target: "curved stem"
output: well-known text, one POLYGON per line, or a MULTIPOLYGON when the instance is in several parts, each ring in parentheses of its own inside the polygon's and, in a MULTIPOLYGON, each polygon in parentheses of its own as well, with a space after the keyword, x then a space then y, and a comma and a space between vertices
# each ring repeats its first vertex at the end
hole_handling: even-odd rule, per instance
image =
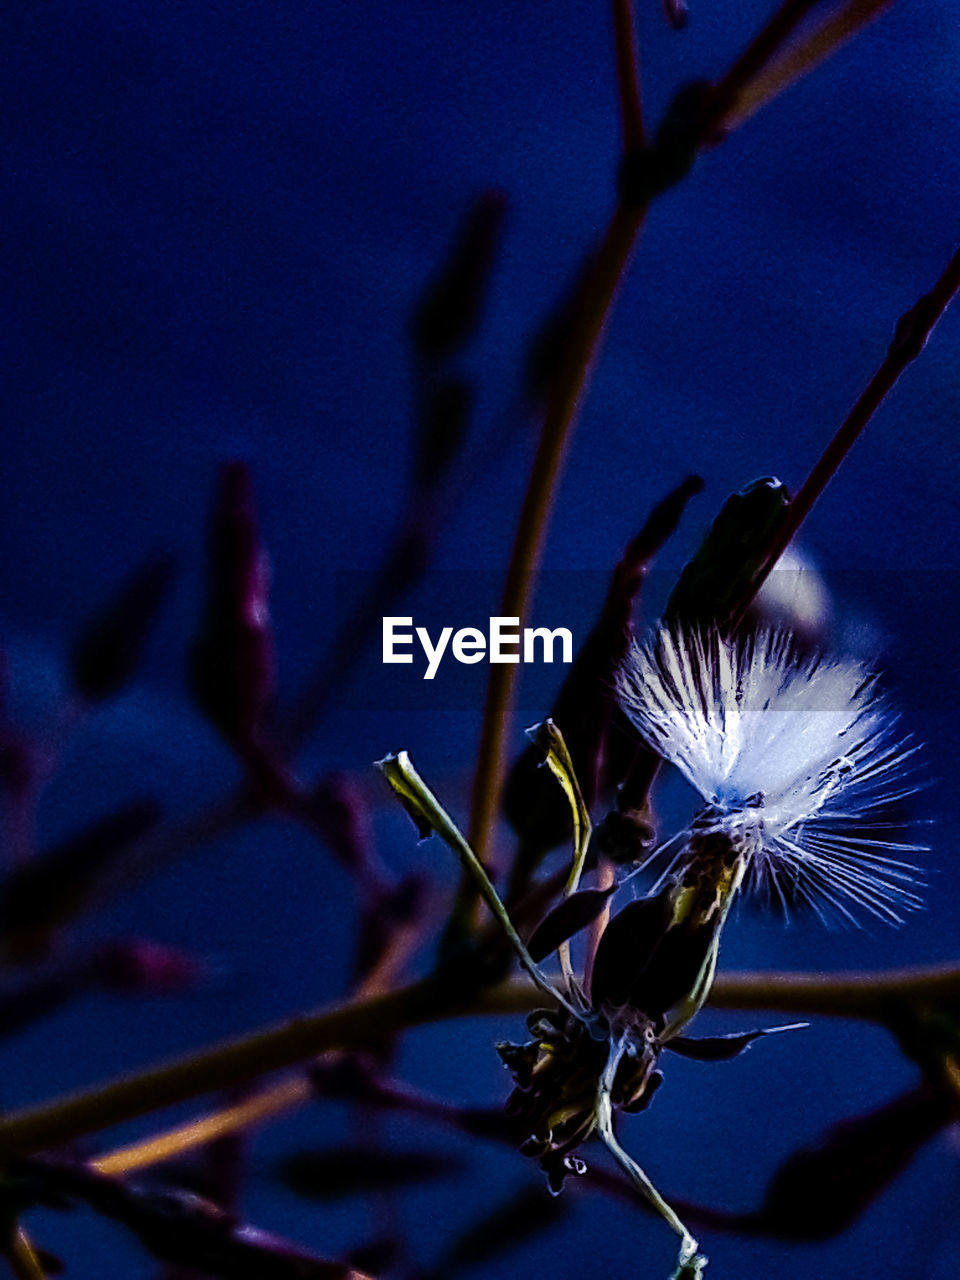
POLYGON ((616 1137, 613 1124, 612 1093, 618 1068, 626 1050, 626 1037, 616 1042, 611 1041, 606 1065, 598 1086, 595 1112, 598 1135, 635 1187, 643 1197, 681 1238, 677 1275, 699 1275, 707 1260, 698 1253, 698 1243, 673 1209, 661 1195, 645 1172, 621 1145, 616 1137))

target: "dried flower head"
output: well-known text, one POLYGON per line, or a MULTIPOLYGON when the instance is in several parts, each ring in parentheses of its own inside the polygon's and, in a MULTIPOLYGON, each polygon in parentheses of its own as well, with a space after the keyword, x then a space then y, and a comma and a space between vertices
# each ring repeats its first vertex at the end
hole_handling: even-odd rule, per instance
POLYGON ((762 890, 783 907, 806 904, 822 917, 854 921, 857 909, 897 924, 903 911, 920 906, 918 871, 909 858, 925 847, 898 839, 899 804, 917 789, 909 763, 918 747, 898 732, 896 719, 877 692, 876 677, 856 661, 799 655, 787 633, 767 632, 727 641, 714 632, 703 635, 663 629, 633 649, 617 680, 621 706, 647 743, 677 768, 706 803, 688 830, 669 843, 673 854, 663 878, 683 877, 693 870, 705 837, 725 836, 737 851, 745 887, 762 890))

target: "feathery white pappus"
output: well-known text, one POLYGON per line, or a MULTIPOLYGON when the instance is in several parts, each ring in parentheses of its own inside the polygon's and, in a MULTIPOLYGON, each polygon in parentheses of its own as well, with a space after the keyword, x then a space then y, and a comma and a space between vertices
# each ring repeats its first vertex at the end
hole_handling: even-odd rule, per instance
POLYGON ((694 833, 726 833, 743 864, 744 888, 760 889, 783 906, 808 905, 824 919, 838 916, 856 924, 856 908, 897 924, 903 911, 920 907, 921 876, 909 858, 927 846, 897 841, 901 824, 894 807, 918 789, 909 761, 919 748, 896 730, 897 719, 876 691, 876 677, 855 660, 798 656, 789 633, 771 631, 727 642, 715 632, 705 635, 662 629, 633 648, 617 676, 617 693, 623 709, 646 742, 680 771, 706 803, 690 828, 669 842, 667 849, 679 847, 660 879, 696 870, 694 833))

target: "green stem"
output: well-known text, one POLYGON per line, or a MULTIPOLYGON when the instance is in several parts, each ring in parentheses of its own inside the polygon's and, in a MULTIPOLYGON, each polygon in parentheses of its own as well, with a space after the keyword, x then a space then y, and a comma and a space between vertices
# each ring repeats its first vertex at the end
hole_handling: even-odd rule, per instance
POLYGON ((576 1017, 576 1011, 548 980, 530 954, 516 930, 508 913, 487 873, 468 842, 414 767, 407 752, 402 751, 377 762, 377 766, 418 823, 423 824, 426 833, 434 830, 460 859, 465 874, 472 880, 491 913, 503 930, 521 963, 537 986, 547 998, 560 1004, 576 1017))
POLYGON ((657 1190, 648 1176, 617 1140, 614 1129, 612 1103, 612 1093, 618 1068, 626 1048, 625 1038, 610 1044, 607 1063, 598 1087, 595 1113, 598 1135, 632 1183, 643 1197, 681 1238, 678 1266, 675 1275, 699 1275, 707 1260, 698 1253, 698 1243, 673 1209, 657 1190))

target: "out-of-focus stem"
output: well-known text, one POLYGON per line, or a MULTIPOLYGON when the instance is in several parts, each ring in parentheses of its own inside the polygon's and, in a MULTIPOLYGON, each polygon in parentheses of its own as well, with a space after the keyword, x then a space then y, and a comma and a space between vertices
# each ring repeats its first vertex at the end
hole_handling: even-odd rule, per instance
MULTIPOLYGON (((448 979, 434 975, 391 993, 325 1010, 234 1039, 190 1055, 54 1101, 0 1116, 0 1156, 34 1153, 191 1098, 247 1082, 265 1074, 306 1061, 327 1050, 360 1048, 406 1028, 453 1017, 526 1012, 543 1004, 545 994, 526 981, 514 979, 466 1000, 459 999, 448 979)), ((891 1010, 905 1003, 931 1005, 960 1003, 960 964, 948 964, 877 973, 768 973, 720 975, 714 983, 709 1002, 714 1007, 775 1010, 886 1022, 891 1010)))
POLYGON ((942 1067, 944 1079, 955 1097, 958 1104, 960 1104, 960 1065, 955 1055, 947 1054, 943 1060, 942 1067))
MULTIPOLYGON (((645 208, 618 205, 596 254, 582 312, 565 359, 559 369, 545 415, 540 440, 523 503, 500 608, 500 615, 524 619, 529 610, 532 587, 541 559, 546 528, 562 467, 596 362, 616 295, 645 217, 645 208)), ((472 800, 469 841, 480 860, 485 862, 498 809, 505 767, 505 744, 512 719, 518 666, 511 664, 491 664, 472 800)), ((472 888, 466 896, 473 902, 472 888)))
MULTIPOLYGON (((886 1023, 891 1013, 904 1005, 931 1006, 960 1004, 960 963, 873 972, 842 971, 832 974, 789 972, 726 973, 716 975, 707 1005, 716 1008, 761 1010, 856 1019, 886 1023)), ((487 992, 473 1011, 489 1013, 527 1013, 542 1000, 526 981, 513 979, 487 992)))
POLYGON ((613 0, 613 10, 617 79, 623 146, 626 152, 638 150, 645 143, 645 132, 641 94, 634 4, 632 0, 613 0))
POLYGON ((171 1159, 228 1135, 267 1121, 310 1100, 314 1095, 309 1079, 303 1075, 289 1078, 259 1092, 239 1103, 205 1115, 139 1142, 106 1153, 89 1161, 91 1167, 104 1174, 118 1176, 171 1159))
POLYGON ((782 5, 758 33, 716 86, 718 111, 726 126, 730 127, 730 114, 728 108, 741 101, 745 94, 784 45, 805 17, 821 0, 785 0, 782 5))
POLYGON ((743 1009, 762 1009, 851 1018, 885 1022, 894 1006, 905 1004, 956 1004, 960 999, 960 966, 949 964, 883 972, 843 972, 827 975, 816 973, 765 973, 727 974, 717 977, 709 1002, 712 1006, 743 1009))
POLYGON ((35 1250, 29 1237, 22 1227, 16 1226, 6 1253, 13 1275, 19 1280, 47 1280, 47 1273, 35 1250))
POLYGON ((787 48, 752 77, 742 82, 730 99, 731 104, 724 116, 724 126, 729 129, 738 127, 770 101, 779 96, 797 81, 813 71, 863 28, 892 6, 895 0, 852 0, 793 46, 787 48))
POLYGON ((388 994, 303 1016, 56 1100, 0 1116, 0 1154, 31 1154, 173 1104, 253 1080, 264 1074, 303 1062, 328 1049, 360 1048, 381 1041, 385 1035, 457 1012, 457 1001, 448 981, 433 976, 388 994))

